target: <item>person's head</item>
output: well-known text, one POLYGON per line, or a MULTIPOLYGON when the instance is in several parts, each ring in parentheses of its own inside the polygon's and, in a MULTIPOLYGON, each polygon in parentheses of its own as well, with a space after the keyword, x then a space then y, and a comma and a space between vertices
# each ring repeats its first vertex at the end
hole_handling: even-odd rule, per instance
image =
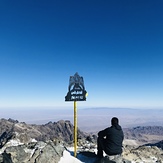
POLYGON ((119 124, 119 121, 117 117, 113 117, 111 120, 111 125, 114 125, 112 126, 117 125, 119 124))

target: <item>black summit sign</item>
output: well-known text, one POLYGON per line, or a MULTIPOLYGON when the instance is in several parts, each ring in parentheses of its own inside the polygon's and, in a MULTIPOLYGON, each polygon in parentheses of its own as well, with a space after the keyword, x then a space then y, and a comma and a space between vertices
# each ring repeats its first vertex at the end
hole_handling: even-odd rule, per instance
POLYGON ((74 73, 76 74, 74 76, 70 76, 69 82, 68 91, 67 95, 65 97, 65 101, 86 101, 86 97, 87 93, 84 86, 84 82, 83 77, 79 76, 78 73, 74 73))

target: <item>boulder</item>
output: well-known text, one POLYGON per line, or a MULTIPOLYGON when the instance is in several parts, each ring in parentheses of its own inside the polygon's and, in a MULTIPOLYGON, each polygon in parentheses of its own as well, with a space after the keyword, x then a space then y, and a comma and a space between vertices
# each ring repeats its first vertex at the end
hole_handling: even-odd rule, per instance
POLYGON ((63 154, 64 148, 60 146, 55 146, 53 142, 49 142, 40 152, 40 154, 36 157, 35 162, 38 163, 58 163, 63 154))
POLYGON ((4 152, 0 155, 0 163, 58 163, 63 154, 64 149, 65 151, 64 147, 59 144, 55 146, 55 142, 51 141, 47 142, 48 143, 43 142, 39 141, 41 142, 32 142, 26 145, 11 146, 6 148, 4 152))

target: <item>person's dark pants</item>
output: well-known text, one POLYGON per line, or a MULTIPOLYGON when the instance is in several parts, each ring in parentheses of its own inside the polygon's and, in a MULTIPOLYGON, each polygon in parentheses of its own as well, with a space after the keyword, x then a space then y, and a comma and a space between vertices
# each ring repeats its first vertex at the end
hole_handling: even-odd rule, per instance
POLYGON ((97 156, 99 157, 103 157, 103 151, 105 151, 105 145, 106 139, 105 139, 102 137, 98 137, 97 140, 97 156))

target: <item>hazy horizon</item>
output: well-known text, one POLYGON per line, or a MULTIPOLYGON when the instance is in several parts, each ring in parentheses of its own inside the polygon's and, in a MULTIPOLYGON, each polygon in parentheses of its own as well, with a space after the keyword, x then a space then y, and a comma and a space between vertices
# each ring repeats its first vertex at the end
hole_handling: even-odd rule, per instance
MULTIPOLYGON (((110 121, 113 116, 114 116, 118 117, 123 128, 129 127, 144 126, 150 125, 155 126, 162 126, 163 124, 163 109, 142 109, 120 108, 106 108, 100 107, 102 108, 89 108, 77 109, 77 112, 78 126, 81 130, 89 132, 94 132, 104 128, 110 126, 110 121)), ((72 124, 73 122, 74 112, 73 108, 71 109, 54 109, 50 108, 50 109, 46 108, 38 109, 22 109, 18 108, 20 109, 1 109, 1 114, 0 118, 4 118, 7 119, 11 118, 20 122, 24 122, 30 124, 45 124, 51 121, 52 122, 56 122, 60 120, 67 120, 71 121, 72 124)))

